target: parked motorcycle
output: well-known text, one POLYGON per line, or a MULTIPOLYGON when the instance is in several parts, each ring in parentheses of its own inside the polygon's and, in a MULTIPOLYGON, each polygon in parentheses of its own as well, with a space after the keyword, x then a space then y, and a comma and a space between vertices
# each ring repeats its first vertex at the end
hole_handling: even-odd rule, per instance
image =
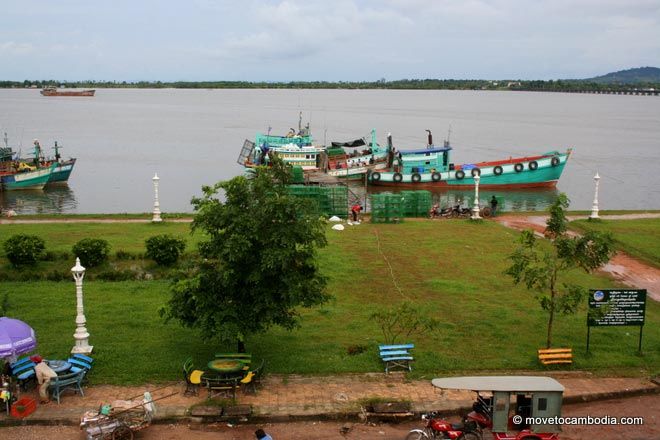
POLYGON ((461 423, 457 424, 453 424, 446 420, 439 418, 437 412, 432 412, 422 415, 421 419, 426 421, 426 426, 422 429, 412 429, 404 440, 416 440, 429 439, 436 440, 440 439, 461 440, 483 440, 483 435, 480 426, 476 421, 467 418, 461 423))

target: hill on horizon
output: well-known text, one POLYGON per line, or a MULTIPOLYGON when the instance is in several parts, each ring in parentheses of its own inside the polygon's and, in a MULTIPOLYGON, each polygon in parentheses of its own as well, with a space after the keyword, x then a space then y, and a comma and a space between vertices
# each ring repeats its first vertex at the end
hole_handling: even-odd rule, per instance
POLYGON ((643 67, 635 68, 608 73, 609 74, 581 80, 587 82, 592 82, 604 84, 624 84, 647 83, 660 83, 660 68, 646 66, 648 67, 643 67))

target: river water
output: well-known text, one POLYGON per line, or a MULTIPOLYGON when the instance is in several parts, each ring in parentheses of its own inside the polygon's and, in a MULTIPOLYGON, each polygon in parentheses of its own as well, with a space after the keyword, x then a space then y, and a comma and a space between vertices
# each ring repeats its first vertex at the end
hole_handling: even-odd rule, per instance
MULTIPOLYGON (((426 142, 425 129, 432 129, 436 145, 449 135, 453 150, 452 162, 468 163, 575 148, 556 190, 482 192, 482 201, 494 194, 504 197, 506 210, 544 210, 558 192, 566 192, 571 200, 571 209, 590 209, 594 195, 594 173, 601 175, 599 195, 600 209, 660 209, 660 97, 519 92, 467 91, 333 90, 182 90, 98 89, 95 97, 42 97, 36 89, 20 90, 1 89, 0 94, 0 131, 8 133, 10 146, 28 156, 33 139, 38 139, 50 155, 54 140, 64 147, 62 154, 79 158, 68 187, 33 191, 0 191, 0 209, 13 209, 19 213, 117 213, 150 212, 153 207, 153 174, 160 176, 160 203, 162 212, 192 212, 190 197, 201 195, 201 188, 243 173, 236 161, 242 142, 271 127, 273 134, 285 134, 290 127, 297 127, 299 111, 303 111, 303 123, 310 122, 315 139, 320 143, 369 136, 371 128, 377 129, 378 143, 385 143, 387 131, 392 133, 396 149, 422 148, 426 142)), ((443 204, 471 200, 472 191, 438 192, 433 196, 443 204)))

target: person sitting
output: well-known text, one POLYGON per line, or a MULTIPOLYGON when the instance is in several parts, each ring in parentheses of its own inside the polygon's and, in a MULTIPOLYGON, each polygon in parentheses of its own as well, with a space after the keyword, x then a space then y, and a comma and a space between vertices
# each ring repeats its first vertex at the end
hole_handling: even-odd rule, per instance
POLYGON ((435 203, 437 204, 434 204, 429 212, 429 216, 432 218, 434 218, 440 216, 440 213, 439 204, 435 203))
POLYGON ((37 365, 34 368, 39 386, 40 403, 45 404, 51 403, 50 402, 48 391, 51 379, 57 377, 57 373, 48 366, 41 356, 37 354, 29 358, 37 365))

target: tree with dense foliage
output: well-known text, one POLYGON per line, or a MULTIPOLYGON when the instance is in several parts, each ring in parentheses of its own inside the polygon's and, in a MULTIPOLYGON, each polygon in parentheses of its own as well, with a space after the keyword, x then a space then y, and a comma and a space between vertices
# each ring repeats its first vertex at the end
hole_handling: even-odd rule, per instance
POLYGON ((541 306, 548 314, 546 347, 551 348, 553 324, 556 314, 568 315, 576 312, 579 305, 588 293, 588 289, 579 285, 560 282, 560 278, 572 269, 579 268, 588 273, 607 263, 614 253, 614 244, 611 234, 591 231, 577 237, 572 237, 567 234, 568 224, 565 211, 569 204, 566 194, 560 194, 550 209, 550 217, 547 222, 546 236, 552 239, 552 245, 550 249, 542 245, 531 230, 523 231, 520 238, 520 245, 510 257, 513 264, 504 272, 513 278, 515 284, 522 283, 529 289, 537 292, 537 298, 541 306))
POLYGON ((291 180, 291 169, 274 155, 270 167, 257 167, 247 176, 239 176, 211 187, 203 187, 203 197, 191 200, 196 212, 191 229, 202 231, 208 239, 200 243, 199 249, 202 260, 197 272, 193 277, 177 281, 172 288, 172 297, 162 312, 168 318, 175 318, 185 326, 200 328, 206 337, 216 337, 226 343, 236 342, 239 351, 244 351, 244 340, 247 335, 266 331, 273 324, 290 330, 299 325, 299 307, 311 307, 325 302, 330 298, 325 289, 327 279, 319 273, 316 257, 318 248, 326 245, 325 221, 314 214, 309 202, 290 196, 287 187, 291 180), (222 190, 225 195, 221 198, 217 193, 222 190))

